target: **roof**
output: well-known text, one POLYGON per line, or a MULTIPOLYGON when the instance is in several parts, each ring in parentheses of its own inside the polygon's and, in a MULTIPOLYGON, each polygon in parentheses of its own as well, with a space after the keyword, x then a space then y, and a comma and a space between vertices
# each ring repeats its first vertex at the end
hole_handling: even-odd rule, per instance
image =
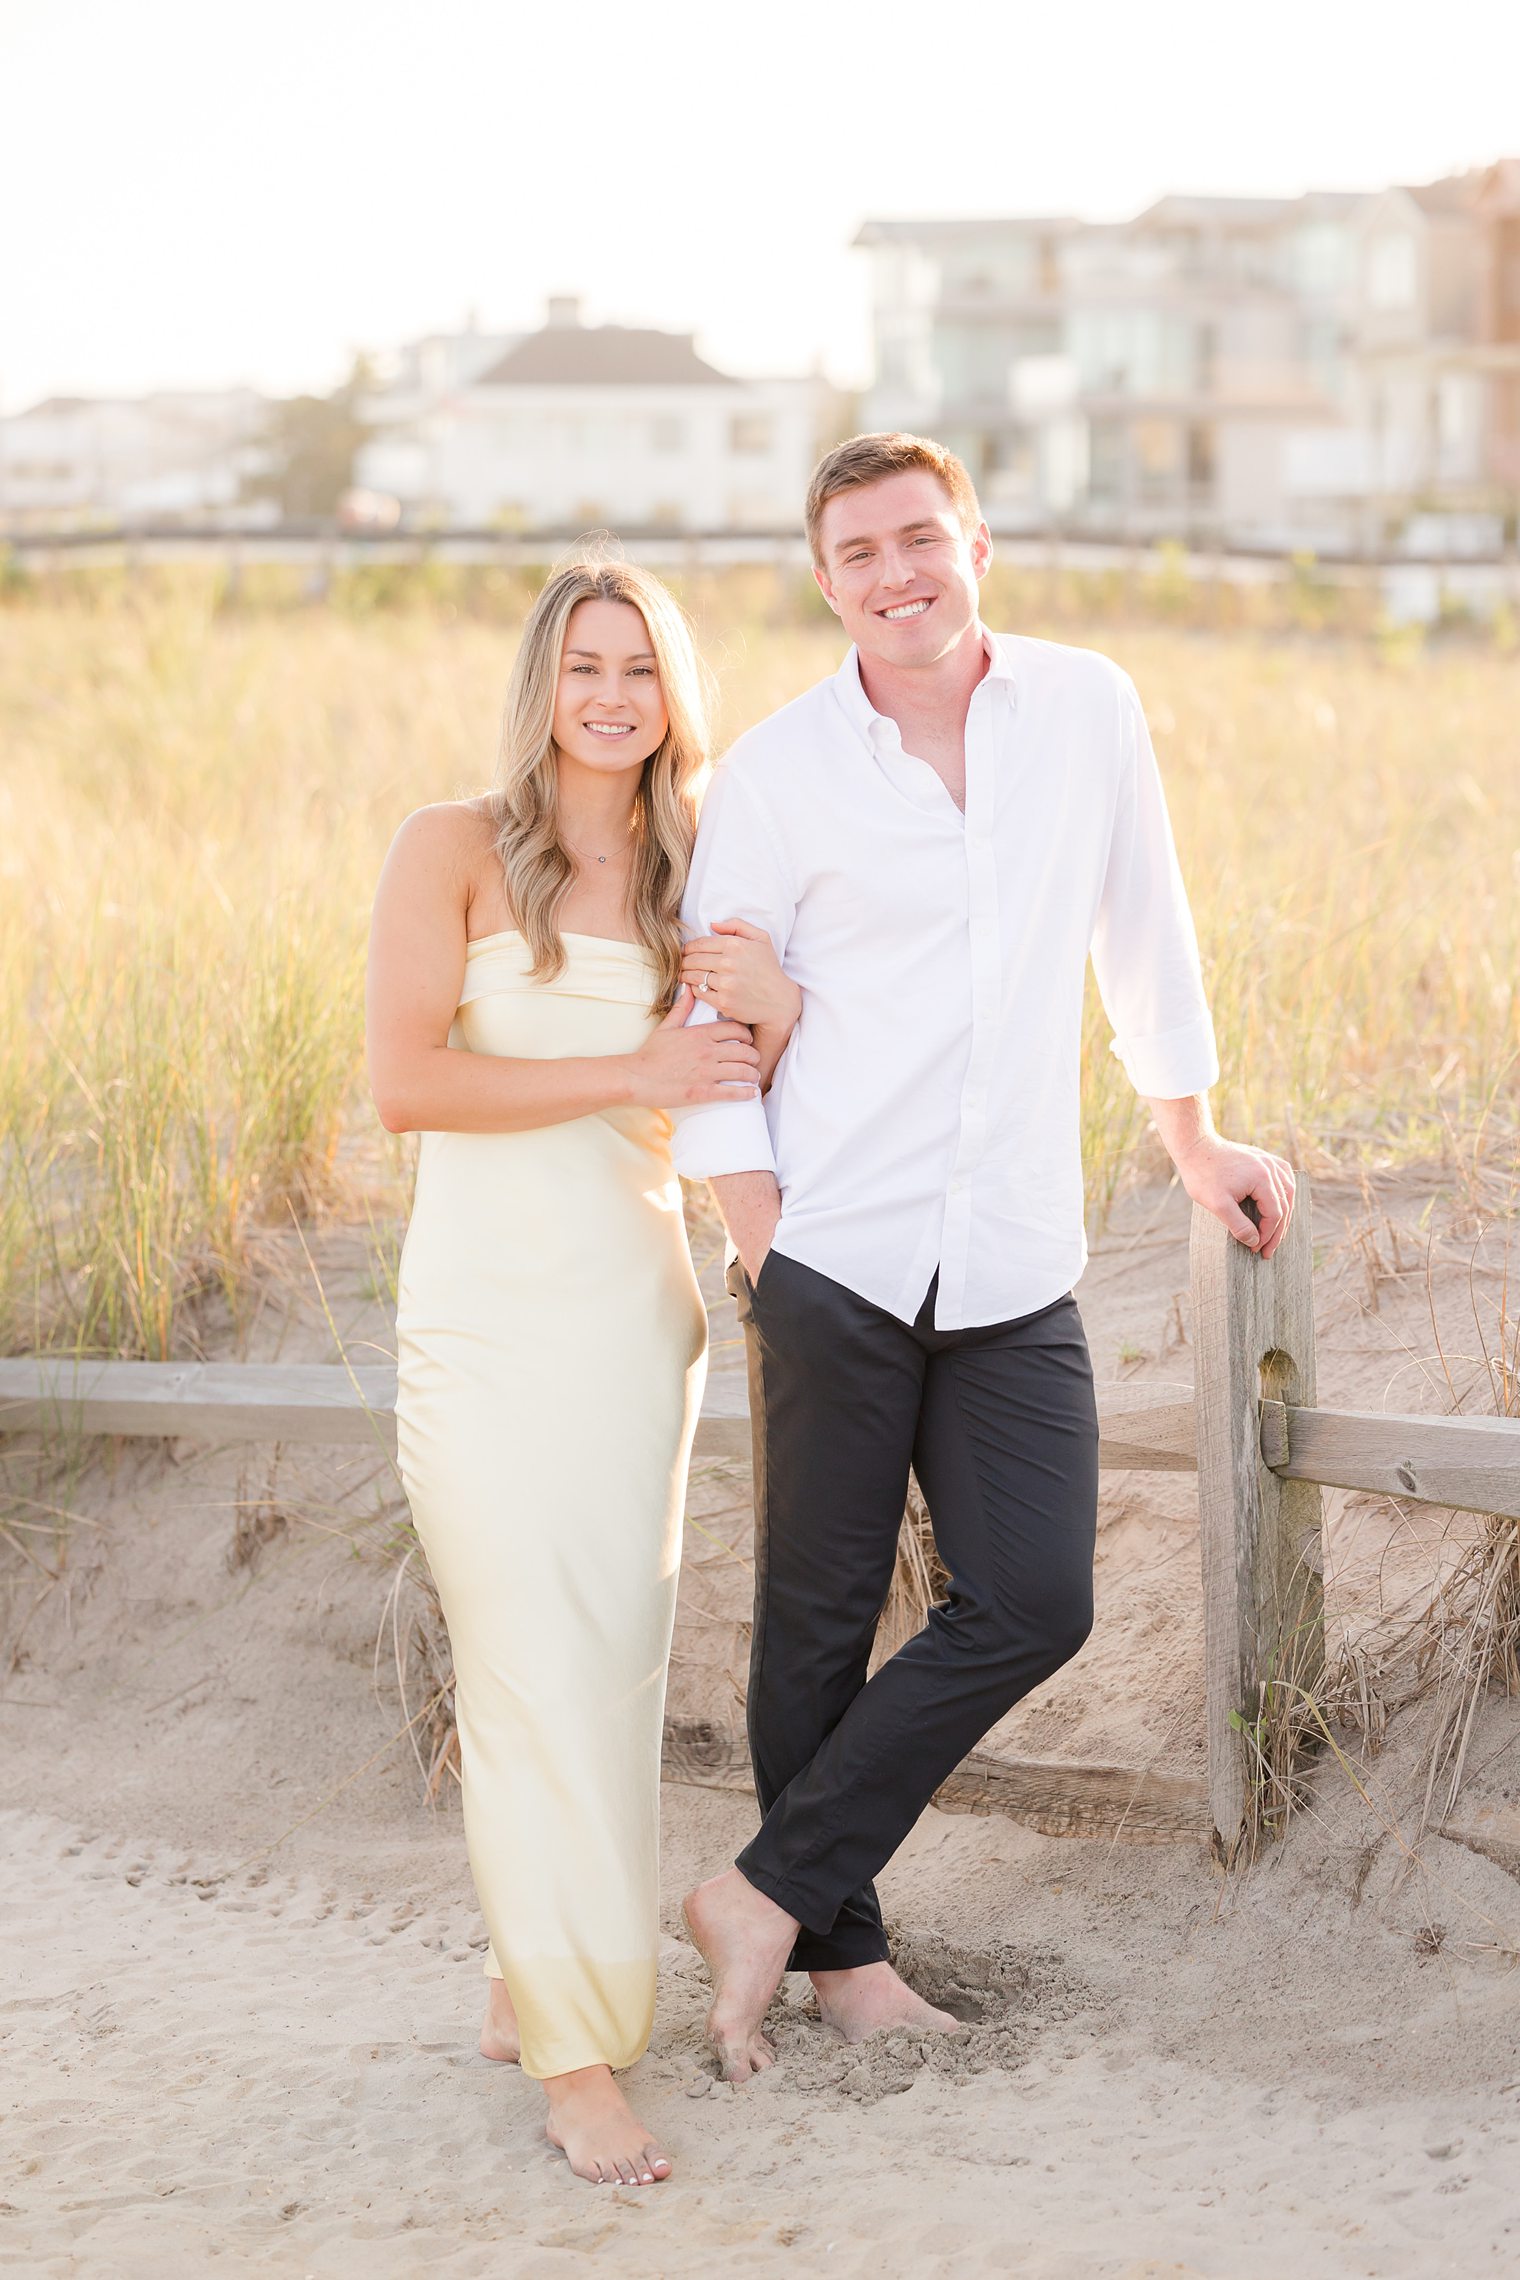
POLYGON ((673 385, 734 386, 738 383, 706 362, 694 349, 692 336, 647 329, 567 324, 547 326, 523 339, 473 380, 472 385, 486 387, 525 385, 673 385))
POLYGON ((1295 204, 1309 213, 1323 215, 1349 214, 1366 205, 1372 193, 1364 191, 1319 190, 1305 193, 1295 204))
POLYGON ((268 401, 252 388, 236 387, 226 389, 186 390, 161 389, 140 395, 109 395, 99 396, 55 395, 38 401, 15 413, 2 415, 7 422, 36 418, 54 418, 81 412, 119 413, 138 412, 160 419, 195 420, 208 412, 224 413, 230 409, 263 409, 268 401))
POLYGON ((1425 185, 1401 185, 1406 195, 1425 212, 1434 215, 1467 213, 1472 208, 1476 184, 1472 175, 1446 177, 1425 185))
POLYGON ((53 396, 34 403, 21 412, 9 415, 10 418, 51 417, 87 408, 101 400, 75 396, 53 396))
POLYGON ((1011 233, 1046 236, 1070 233, 1084 227, 1077 218, 1065 215, 1038 217, 1020 216, 910 219, 906 218, 869 218, 863 222, 852 244, 860 246, 894 242, 934 242, 976 238, 999 239, 1011 233))
POLYGON ((1299 201, 1289 197, 1253 197, 1180 193, 1164 196, 1135 217, 1134 226, 1176 227, 1207 223, 1221 223, 1242 226, 1277 223, 1287 218, 1299 201))

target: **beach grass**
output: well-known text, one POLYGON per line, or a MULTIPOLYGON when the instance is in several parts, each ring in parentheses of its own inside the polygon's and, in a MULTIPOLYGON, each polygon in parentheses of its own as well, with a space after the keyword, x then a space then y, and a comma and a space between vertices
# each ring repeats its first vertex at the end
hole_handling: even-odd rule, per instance
MULTIPOLYGON (((210 576, 84 577, 14 588, 0 607, 0 1334, 6 1352, 57 1348, 160 1358, 197 1350, 207 1321, 242 1323, 256 1299, 261 1228, 335 1214, 385 1225, 405 1210, 408 1151, 378 1131, 361 1080, 362 975, 369 897, 391 831, 416 804, 477 789, 490 776, 502 692, 532 579, 494 572, 474 580, 352 579, 316 603, 277 583, 234 599, 210 576)), ((1320 1169, 1439 1162, 1469 1184, 1512 1162, 1520 1105, 1520 669, 1505 635, 1424 640, 1351 618, 1333 623, 1311 580, 1270 625, 1166 583, 1164 563, 1147 586, 1003 578, 988 603, 992 623, 1104 648, 1134 675, 1147 706, 1197 918, 1221 1048, 1220 1124, 1320 1169)), ((724 737, 834 668, 836 626, 794 575, 740 569, 693 576, 684 588, 718 684, 724 737)), ((1152 1146, 1091 992, 1085 1029, 1084 1148, 1094 1218, 1152 1146)))

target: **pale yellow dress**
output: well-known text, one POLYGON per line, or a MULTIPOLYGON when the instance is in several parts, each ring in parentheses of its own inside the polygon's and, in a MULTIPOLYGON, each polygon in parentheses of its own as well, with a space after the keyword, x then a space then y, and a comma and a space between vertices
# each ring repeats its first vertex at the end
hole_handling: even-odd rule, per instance
MULTIPOLYGON (((456 1672, 465 1833, 490 1947, 486 1970, 505 1978, 521 2026, 523 2068, 539 2078, 595 2063, 628 2066, 648 2044, 656 1982, 660 1752, 687 1464, 705 1375, 706 1316, 691 1264, 665 1114, 630 1106, 519 1134, 423 1134, 415 1200, 399 1273, 397 1426, 400 1470, 449 1628, 456 1672)), ((552 983, 534 981, 523 937, 508 931, 471 942, 452 1047, 520 1058, 629 1053, 651 1032, 655 967, 640 946, 566 934, 567 967, 552 983)))

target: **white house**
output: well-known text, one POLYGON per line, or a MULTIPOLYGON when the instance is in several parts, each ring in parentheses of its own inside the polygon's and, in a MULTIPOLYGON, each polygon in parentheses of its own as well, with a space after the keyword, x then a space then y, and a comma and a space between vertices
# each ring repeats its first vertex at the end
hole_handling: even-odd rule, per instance
POLYGON ((15 530, 157 523, 202 519, 270 520, 274 509, 239 506, 244 480, 262 464, 261 434, 270 412, 269 402, 252 389, 162 392, 138 398, 54 397, 0 421, 0 526, 15 530))
POLYGON ((696 352, 691 335, 582 322, 578 301, 551 300, 546 325, 485 358, 466 350, 466 366, 436 363, 429 382, 419 356, 407 361, 407 385, 378 388, 359 407, 372 432, 356 461, 354 482, 368 492, 394 497, 409 524, 570 533, 597 526, 623 530, 766 530, 795 528, 829 398, 818 377, 740 380, 718 370, 696 352))

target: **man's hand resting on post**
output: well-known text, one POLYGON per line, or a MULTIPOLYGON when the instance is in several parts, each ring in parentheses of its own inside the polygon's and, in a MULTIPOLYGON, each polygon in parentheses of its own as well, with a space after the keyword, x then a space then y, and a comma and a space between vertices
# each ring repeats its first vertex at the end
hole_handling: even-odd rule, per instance
POLYGON ((1235 1238, 1264 1259, 1272 1257, 1287 1229, 1294 1206, 1295 1174, 1285 1160, 1267 1151, 1227 1141, 1214 1131, 1206 1094, 1177 1100, 1150 1099, 1147 1105, 1190 1198, 1218 1218, 1235 1238), (1259 1216, 1259 1228, 1241 1206, 1249 1199, 1255 1203, 1259 1216))
POLYGON ((757 1282, 781 1215, 779 1188, 773 1172, 749 1171, 714 1177, 709 1184, 750 1285, 757 1282))

